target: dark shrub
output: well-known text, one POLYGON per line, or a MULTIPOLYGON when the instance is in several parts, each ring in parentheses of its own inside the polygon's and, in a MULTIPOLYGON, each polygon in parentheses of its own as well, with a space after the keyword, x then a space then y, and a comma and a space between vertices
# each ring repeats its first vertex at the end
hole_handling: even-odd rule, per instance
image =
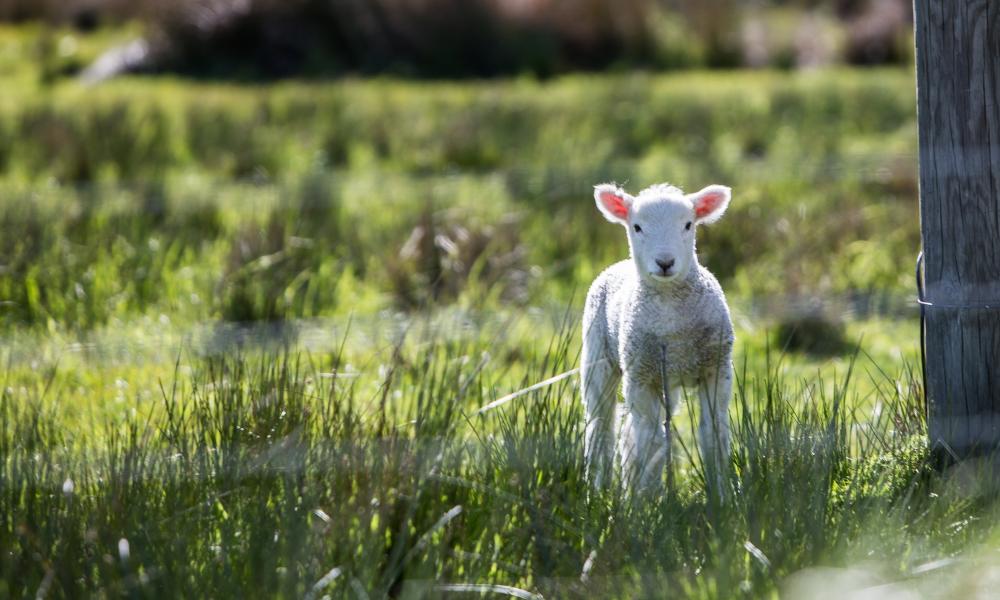
POLYGON ((431 77, 484 76, 528 71, 544 76, 561 69, 603 67, 625 59, 652 64, 656 56, 649 18, 658 4, 652 0, 624 0, 620 1, 503 3, 490 0, 376 0, 354 1, 314 0, 220 0, 208 3, 198 0, 145 6, 141 11, 154 28, 155 68, 182 72, 197 76, 246 78, 386 71, 431 77))
POLYGON ((843 354, 851 350, 851 345, 846 338, 845 327, 842 320, 825 314, 817 309, 785 317, 778 325, 776 332, 779 348, 789 352, 798 352, 818 356, 834 356, 843 354))

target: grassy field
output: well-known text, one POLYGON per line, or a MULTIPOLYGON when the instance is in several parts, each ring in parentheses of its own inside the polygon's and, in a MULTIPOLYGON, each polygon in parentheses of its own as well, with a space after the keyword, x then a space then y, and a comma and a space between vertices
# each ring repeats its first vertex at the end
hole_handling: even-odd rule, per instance
POLYGON ((24 29, 6 29, 0 61, 0 478, 0 595, 172 597, 626 597, 819 597, 883 584, 886 593, 973 597, 988 592, 997 565, 994 492, 970 467, 941 474, 928 467, 910 279, 917 245, 914 88, 911 73, 903 70, 597 75, 461 83, 353 80, 230 86, 161 78, 129 78, 88 89, 60 76, 75 53, 91 54, 113 34, 67 42, 55 34, 49 68, 23 65, 40 42, 24 29), (603 221, 590 200, 593 184, 610 179, 636 190, 664 179, 691 189, 718 182, 734 187, 733 207, 721 222, 699 233, 701 259, 718 275, 731 300, 737 332, 731 495, 723 505, 705 492, 687 408, 675 420, 684 444, 674 489, 655 499, 589 492, 582 478, 582 412, 575 378, 565 378, 481 414, 478 407, 577 366, 582 298, 594 275, 627 252, 621 230, 603 221))

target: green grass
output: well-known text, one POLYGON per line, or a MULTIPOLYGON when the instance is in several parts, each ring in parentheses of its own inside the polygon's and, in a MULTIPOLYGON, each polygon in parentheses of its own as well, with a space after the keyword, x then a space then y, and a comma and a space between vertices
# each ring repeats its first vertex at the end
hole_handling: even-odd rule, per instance
MULTIPOLYGON (((928 467, 910 280, 918 236, 913 78, 902 70, 598 75, 460 83, 381 79, 237 86, 159 78, 130 78, 87 89, 24 60, 38 32, 6 28, 0 38, 15 40, 0 55, 0 308, 0 596, 310 597, 436 597, 507 586, 551 597, 807 597, 876 583, 941 597, 970 596, 995 561, 995 490, 969 466, 943 473, 928 467), (596 273, 627 253, 620 229, 603 221, 590 200, 592 185, 609 179, 637 189, 666 179, 691 190, 715 182, 734 187, 733 207, 721 222, 698 233, 700 257, 721 279, 734 312, 738 382, 732 408, 734 450, 725 506, 706 495, 686 408, 676 420, 683 442, 675 486, 657 499, 590 493, 582 479, 582 409, 573 377, 480 415, 477 407, 577 366, 582 296, 596 273)), ((79 39, 78 52, 92 53, 124 31, 79 39)))
POLYGON ((512 364, 523 361, 525 382, 541 379, 575 365, 575 329, 565 329, 550 347, 512 346, 487 331, 453 342, 417 325, 408 340, 379 354, 385 362, 359 376, 338 351, 314 354, 229 352, 213 357, 182 357, 174 375, 150 398, 119 384, 121 415, 100 416, 94 406, 87 427, 58 427, 60 407, 73 404, 73 390, 54 369, 45 385, 2 392, 0 443, 5 459, 0 474, 0 593, 18 598, 42 587, 55 595, 209 596, 301 596, 312 591, 337 597, 437 597, 448 584, 504 585, 554 597, 694 597, 774 597, 788 576, 815 565, 863 568, 871 577, 921 586, 936 580, 920 574, 942 558, 960 557, 991 540, 995 511, 988 491, 964 489, 926 467, 925 426, 909 373, 878 374, 877 411, 858 410, 849 373, 835 381, 789 381, 775 364, 758 371, 741 367, 733 405, 734 445, 729 499, 721 505, 706 494, 687 411, 675 419, 684 441, 675 487, 656 499, 590 492, 582 476, 582 410, 569 379, 479 416, 473 412, 509 384, 512 364))
POLYGON ((569 77, 546 85, 527 81, 457 84, 374 81, 246 87, 132 79, 89 90, 67 82, 0 105, 0 212, 3 230, 32 232, 3 239, 0 322, 7 326, 88 329, 113 319, 160 311, 190 321, 220 318, 238 321, 340 315, 455 301, 482 305, 495 295, 522 303, 544 294, 562 305, 626 250, 619 230, 601 221, 588 199, 596 182, 616 179, 635 189, 666 179, 693 190, 714 181, 732 185, 736 197, 724 223, 701 232, 702 257, 733 297, 751 299, 788 295, 899 295, 910 290, 910 265, 918 242, 912 77, 899 71, 831 72, 816 74, 737 73, 721 75, 569 77))

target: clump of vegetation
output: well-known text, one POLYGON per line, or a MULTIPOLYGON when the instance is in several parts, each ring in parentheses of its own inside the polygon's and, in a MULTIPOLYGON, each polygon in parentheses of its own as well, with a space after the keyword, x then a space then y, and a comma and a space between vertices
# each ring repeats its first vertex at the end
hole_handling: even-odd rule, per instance
POLYGON ((404 308, 426 307, 436 303, 453 301, 465 293, 481 292, 480 303, 493 294, 503 300, 525 300, 528 277, 523 263, 526 251, 518 235, 518 219, 510 217, 499 223, 472 227, 457 223, 441 222, 443 216, 427 207, 396 256, 387 263, 387 271, 397 303, 404 308))
POLYGON ((787 315, 779 321, 775 332, 777 345, 788 352, 801 352, 817 356, 837 356, 849 351, 852 346, 846 336, 846 329, 842 320, 828 315, 821 310, 807 310, 787 315))
POLYGON ((289 313, 301 288, 307 283, 310 275, 308 268, 313 244, 311 240, 290 235, 282 219, 272 217, 263 227, 250 223, 236 234, 227 262, 227 269, 222 281, 220 313, 225 319, 242 322, 278 320, 289 313))
POLYGON ((350 248, 353 238, 343 212, 337 190, 331 184, 331 178, 320 170, 313 170, 306 174, 294 189, 288 190, 291 197, 275 206, 262 222, 253 219, 245 220, 232 235, 223 273, 217 284, 218 311, 224 319, 237 322, 272 321, 313 316, 338 308, 337 290, 340 276, 351 260, 358 258, 350 248))

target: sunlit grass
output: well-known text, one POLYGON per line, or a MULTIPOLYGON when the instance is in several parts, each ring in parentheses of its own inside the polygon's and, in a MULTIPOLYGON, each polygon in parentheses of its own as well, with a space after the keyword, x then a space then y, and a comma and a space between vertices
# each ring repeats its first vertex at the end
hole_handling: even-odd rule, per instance
POLYGON ((674 488, 657 499, 625 498, 616 488, 600 494, 590 493, 582 475, 582 412, 574 379, 564 380, 476 417, 473 412, 517 381, 534 382, 574 366, 576 329, 554 330, 554 340, 536 351, 487 336, 449 340, 415 324, 406 343, 384 349, 379 364, 350 365, 337 349, 314 353, 239 351, 204 357, 186 355, 152 398, 122 389, 122 413, 65 422, 58 413, 75 391, 55 370, 48 386, 2 392, 0 535, 5 549, 0 565, 8 594, 19 596, 44 584, 64 594, 132 592, 141 595, 302 595, 336 567, 342 573, 320 587, 335 597, 354 594, 434 596, 437 585, 503 585, 555 597, 659 597, 665 588, 678 597, 772 596, 787 577, 808 566, 866 566, 889 580, 907 577, 927 564, 989 540, 993 510, 985 491, 960 494, 926 465, 925 428, 910 373, 897 369, 877 375, 879 412, 859 411, 852 401, 863 358, 839 376, 792 382, 779 366, 780 355, 752 356, 740 367, 733 405, 734 456, 729 499, 721 506, 706 495, 686 408, 675 420, 683 439, 674 488))
POLYGON ((517 81, 436 85, 397 81, 229 86, 133 79, 90 90, 59 89, 0 110, 0 197, 4 230, 31 232, 29 238, 3 239, 0 318, 6 326, 89 328, 151 312, 168 313, 174 320, 253 320, 341 315, 455 300, 480 306, 494 294, 521 302, 544 294, 565 303, 603 268, 627 252, 619 230, 604 223, 590 207, 589 190, 598 181, 617 180, 635 189, 666 179, 692 189, 714 181, 732 185, 736 197, 725 221, 700 233, 701 256, 734 298, 756 299, 795 295, 899 294, 911 288, 909 271, 917 235, 914 120, 911 78, 901 71, 864 72, 831 71, 819 74, 633 75, 569 77, 547 84, 517 81), (434 242, 420 246, 421 232, 434 242))

